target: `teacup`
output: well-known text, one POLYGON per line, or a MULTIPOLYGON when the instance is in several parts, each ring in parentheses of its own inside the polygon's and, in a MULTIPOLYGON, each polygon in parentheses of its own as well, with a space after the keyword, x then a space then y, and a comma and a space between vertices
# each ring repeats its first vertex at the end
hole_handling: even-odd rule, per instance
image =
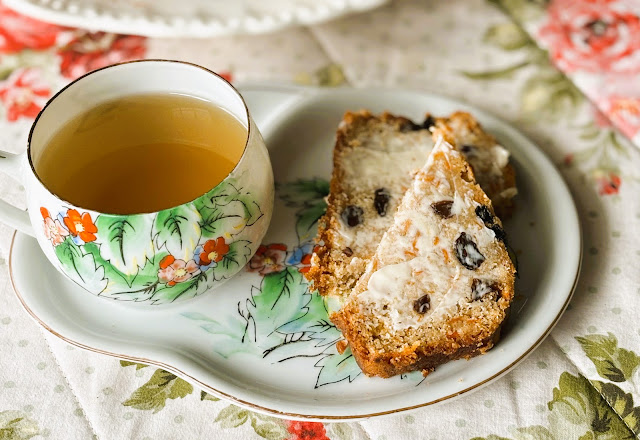
MULTIPOLYGON (((145 60, 114 65, 91 72, 66 86, 47 103, 32 125, 25 154, 14 155, 0 151, 0 170, 17 178, 26 188, 27 212, 0 200, 0 221, 36 238, 49 261, 64 275, 89 292, 104 298, 153 304, 161 304, 188 299, 212 290, 239 272, 255 253, 268 227, 272 215, 274 194, 273 174, 267 149, 242 97, 225 79, 202 67, 189 63, 161 60, 145 60), (125 96, 145 93, 180 93, 207 100, 225 109, 247 127, 247 138, 243 154, 233 170, 223 181, 195 200, 153 213, 120 215, 99 212, 74 205, 50 191, 35 171, 34 159, 44 151, 52 134, 73 117, 103 102, 125 96), (177 223, 165 221, 169 218, 177 219, 177 223)), ((89 178, 81 184, 91 185, 89 178)))

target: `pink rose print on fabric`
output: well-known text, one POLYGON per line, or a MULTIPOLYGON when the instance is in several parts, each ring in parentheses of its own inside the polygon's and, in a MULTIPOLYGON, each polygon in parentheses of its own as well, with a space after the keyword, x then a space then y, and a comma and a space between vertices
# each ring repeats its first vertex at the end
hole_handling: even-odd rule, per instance
POLYGON ((64 31, 66 28, 52 24, 33 19, 18 13, 6 7, 0 1, 0 53, 8 54, 20 52, 25 49, 42 50, 49 48, 55 45, 60 32, 64 31))
POLYGON ((146 52, 146 38, 141 36, 127 35, 120 35, 102 32, 91 33, 83 32, 59 49, 58 53, 61 58, 60 71, 63 76, 70 79, 74 79, 90 71, 116 63, 143 58, 146 52))
POLYGON ((286 421, 288 432, 293 435, 288 440, 329 440, 326 434, 326 430, 323 424, 319 422, 286 421))
POLYGON ((538 36, 549 50, 552 59, 559 68, 568 72, 580 71, 591 72, 640 72, 640 18, 632 9, 632 5, 622 0, 552 0, 547 10, 547 22, 538 30, 538 36))
POLYGON ((34 68, 20 68, 13 71, 9 77, 5 80, 0 82, 0 100, 4 106, 6 111, 6 117, 8 121, 14 122, 21 118, 35 118, 46 102, 51 93, 49 86, 42 80, 39 69, 34 68))

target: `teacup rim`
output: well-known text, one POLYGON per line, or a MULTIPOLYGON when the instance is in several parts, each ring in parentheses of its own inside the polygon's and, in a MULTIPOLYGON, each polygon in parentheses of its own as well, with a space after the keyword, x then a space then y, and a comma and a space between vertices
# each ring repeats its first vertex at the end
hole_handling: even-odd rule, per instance
POLYGON ((122 217, 155 215, 161 212, 168 211, 192 203, 205 196, 228 180, 231 175, 235 172, 246 155, 251 135, 251 118, 247 104, 245 99, 236 87, 229 81, 221 75, 210 69, 198 64, 186 61, 169 59, 153 58, 148 59, 140 59, 121 62, 112 64, 93 70, 82 75, 67 84, 49 98, 41 110, 39 111, 30 128, 27 140, 26 158, 33 175, 41 186, 52 196, 61 202, 82 210, 94 212, 100 215, 122 217), (213 75, 224 82, 240 99, 243 105, 247 121, 247 131, 245 143, 242 154, 232 169, 219 183, 198 196, 186 202, 155 211, 124 214, 112 213, 100 211, 90 208, 86 208, 71 202, 65 199, 54 192, 43 182, 36 171, 32 160, 31 149, 32 136, 39 120, 51 103, 67 89, 84 78, 101 71, 119 66, 144 62, 152 62, 181 64, 201 69, 213 75))

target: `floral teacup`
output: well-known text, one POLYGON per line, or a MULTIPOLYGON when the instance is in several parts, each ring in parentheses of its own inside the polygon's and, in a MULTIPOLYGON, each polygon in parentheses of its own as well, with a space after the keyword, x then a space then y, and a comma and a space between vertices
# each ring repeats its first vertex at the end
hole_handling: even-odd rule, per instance
POLYGON ((36 238, 47 257, 61 273, 90 292, 100 297, 151 304, 161 304, 195 297, 223 283, 243 268, 257 250, 270 222, 273 206, 274 189, 272 168, 264 142, 240 94, 225 80, 207 69, 188 63, 159 60, 146 60, 115 65, 92 72, 73 82, 52 98, 38 116, 31 129, 26 153, 16 155, 0 152, 0 170, 13 175, 24 183, 27 195, 27 213, 0 200, 0 220, 36 238), (228 176, 219 184, 193 201, 157 212, 144 214, 118 215, 96 212, 67 202, 51 192, 37 174, 33 165, 46 146, 51 134, 74 116, 102 102, 126 95, 157 92, 186 94, 208 100, 224 108, 238 118, 249 129, 242 157, 228 176))

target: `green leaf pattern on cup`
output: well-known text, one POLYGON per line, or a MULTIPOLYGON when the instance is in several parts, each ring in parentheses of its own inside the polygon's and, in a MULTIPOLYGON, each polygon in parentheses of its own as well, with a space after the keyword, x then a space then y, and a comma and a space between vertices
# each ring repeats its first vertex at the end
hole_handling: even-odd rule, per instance
POLYGON ((99 215, 95 221, 98 232, 97 240, 100 245, 100 252, 104 259, 108 261, 121 273, 128 276, 137 274, 139 268, 144 267, 146 260, 155 253, 152 241, 148 239, 152 234, 152 224, 144 216, 117 216, 99 215))
POLYGON ((102 290, 107 287, 108 281, 105 277, 105 271, 103 267, 97 266, 93 255, 83 252, 82 248, 76 244, 68 237, 64 242, 55 247, 55 252, 63 269, 72 279, 78 283, 88 283, 102 290))
POLYGON ((183 260, 187 260, 193 253, 197 245, 201 235, 201 228, 200 223, 202 218, 198 210, 191 204, 186 204, 173 209, 160 212, 156 217, 154 227, 157 232, 156 241, 157 248, 166 248, 170 254, 183 260))
POLYGON ((50 241, 62 269, 70 278, 97 295, 119 300, 162 304, 193 297, 228 279, 249 261, 249 257, 257 244, 252 242, 249 229, 263 217, 263 210, 252 194, 240 185, 232 176, 203 196, 192 202, 154 214, 124 215, 95 214, 68 207, 41 207, 45 236, 50 241))

